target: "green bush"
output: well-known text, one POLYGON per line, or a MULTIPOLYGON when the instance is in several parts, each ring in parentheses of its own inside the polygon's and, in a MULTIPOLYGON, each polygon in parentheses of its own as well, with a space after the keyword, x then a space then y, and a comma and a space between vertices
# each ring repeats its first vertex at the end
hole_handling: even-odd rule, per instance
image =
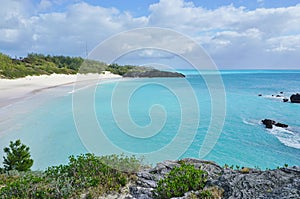
POLYGON ((3 184, 5 186, 0 189, 0 198, 74 198, 78 198, 83 192, 92 198, 110 192, 118 191, 127 184, 131 177, 129 173, 122 172, 112 167, 108 164, 105 164, 103 160, 114 160, 117 166, 127 161, 127 166, 131 167, 131 165, 137 166, 137 159, 133 157, 119 156, 114 155, 110 156, 98 157, 92 154, 86 154, 84 155, 80 155, 76 157, 70 155, 69 164, 50 167, 44 172, 27 172, 22 175, 22 174, 17 173, 13 175, 8 173, 0 175, 0 188, 3 184))
POLYGON ((46 189, 41 186, 43 180, 42 176, 36 173, 30 172, 26 172, 24 175, 20 176, 12 176, 8 174, 6 178, 10 179, 0 190, 0 194, 1 198, 5 199, 12 198, 22 199, 29 198, 46 198, 40 196, 44 195, 46 196, 46 189))
POLYGON ((139 159, 134 156, 125 156, 124 154, 118 155, 114 154, 112 155, 99 157, 102 163, 108 165, 117 170, 128 173, 135 173, 141 169, 142 165, 143 159, 139 159))
MULTIPOLYGON (((202 190, 204 187, 206 183, 207 179, 206 177, 207 173, 204 171, 200 169, 196 169, 193 165, 183 163, 178 167, 174 167, 166 177, 158 182, 157 187, 154 193, 155 198, 164 199, 166 199, 174 197, 179 197, 183 196, 186 192, 193 190, 197 191, 198 190, 202 190)), ((207 196, 208 193, 203 194, 207 196)))
POLYGON ((108 65, 108 66, 106 70, 107 70, 114 74, 123 75, 128 72, 138 67, 129 65, 121 66, 117 64, 113 63, 115 64, 112 64, 108 65))

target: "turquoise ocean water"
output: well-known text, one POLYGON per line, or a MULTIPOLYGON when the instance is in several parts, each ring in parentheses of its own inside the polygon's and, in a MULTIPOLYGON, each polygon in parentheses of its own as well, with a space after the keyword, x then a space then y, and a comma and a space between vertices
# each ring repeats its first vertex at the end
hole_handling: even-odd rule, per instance
MULTIPOLYGON (((221 164, 237 165, 253 167, 257 166, 263 169, 282 166, 286 163, 290 165, 300 165, 300 104, 283 103, 282 98, 300 91, 300 71, 261 71, 253 70, 249 71, 221 71, 226 93, 226 115, 223 130, 214 148, 205 158, 221 164), (269 118, 289 125, 288 129, 276 128, 267 131, 260 122, 263 118, 269 118), (273 97, 280 93, 283 92, 282 97, 273 97), (264 95, 260 98, 258 94, 264 95)), ((0 109, 0 148, 7 146, 10 140, 20 139, 25 143, 30 146, 33 158, 35 161, 33 169, 44 169, 48 166, 66 163, 69 155, 76 155, 88 152, 77 133, 73 118, 72 105, 72 86, 63 86, 57 88, 46 90, 14 104, 0 109)), ((111 106, 116 82, 105 83, 98 85, 95 95, 95 113, 101 127, 110 141, 123 150, 139 153, 149 153, 162 148, 173 140, 180 125, 182 107, 175 94, 161 84, 149 84, 150 79, 138 79, 132 80, 128 79, 123 82, 123 86, 144 85, 134 92, 128 101, 131 120, 139 126, 146 126, 152 121, 148 111, 154 104, 159 104, 167 114, 165 122, 158 134, 146 139, 135 138, 126 134, 120 129, 113 116, 111 106)), ((192 143, 181 157, 198 157, 198 153, 211 121, 211 99, 205 81, 195 70, 179 71, 187 75, 187 79, 196 96, 200 112, 200 120, 194 140, 185 140, 192 143)), ((172 79, 162 79, 159 81, 171 83, 177 92, 184 92, 186 88, 177 78, 172 79)), ((190 112, 194 111, 194 107, 186 107, 190 112)), ((187 126, 185 134, 191 133, 187 126)), ((189 118, 192 123, 194 118, 189 118)), ((156 115, 159 121, 160 115, 156 115)), ((2 150, 0 156, 4 156, 2 150)), ((87 129, 88 132, 94 129, 87 129)))

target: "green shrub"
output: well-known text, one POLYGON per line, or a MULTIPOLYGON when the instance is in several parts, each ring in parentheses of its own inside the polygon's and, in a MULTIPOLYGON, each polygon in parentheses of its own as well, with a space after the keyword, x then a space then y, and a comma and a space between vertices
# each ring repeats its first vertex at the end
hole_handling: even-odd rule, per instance
POLYGON ((109 66, 105 69, 107 70, 114 74, 123 75, 128 72, 136 68, 137 68, 139 67, 129 65, 121 66, 115 63, 113 64, 107 65, 109 66))
POLYGON ((191 165, 183 163, 181 166, 173 168, 167 176, 159 181, 156 189, 154 192, 154 196, 157 198, 164 199, 183 196, 186 192, 193 190, 201 190, 203 189, 205 185, 207 180, 206 175, 208 174, 204 171, 199 169, 197 169, 193 166, 195 165, 191 165))
POLYGON ((76 158, 72 155, 69 159, 69 165, 62 165, 48 168, 46 172, 45 171, 46 176, 54 181, 58 188, 57 190, 60 192, 66 191, 63 195, 68 195, 79 190, 83 190, 88 188, 95 187, 98 193, 105 193, 109 191, 118 191, 122 186, 126 185, 127 181, 127 176, 119 171, 110 167, 102 162, 100 158, 92 154, 87 154, 85 155, 81 155, 76 158))
POLYGON ((140 170, 143 164, 143 158, 139 159, 134 156, 125 156, 124 154, 118 155, 114 154, 112 155, 99 157, 102 163, 108 165, 117 170, 128 173, 135 173, 140 170))
POLYGON ((124 186, 125 186, 130 179, 130 174, 118 170, 103 162, 103 160, 114 160, 117 166, 125 162, 129 165, 133 165, 137 166, 137 159, 133 157, 119 156, 115 155, 111 156, 98 157, 92 154, 86 154, 84 155, 80 155, 76 157, 70 156, 68 164, 50 167, 44 172, 35 172, 15 173, 13 172, 0 175, 0 198, 70 198, 78 198, 83 192, 92 198, 110 192, 119 191, 124 186))

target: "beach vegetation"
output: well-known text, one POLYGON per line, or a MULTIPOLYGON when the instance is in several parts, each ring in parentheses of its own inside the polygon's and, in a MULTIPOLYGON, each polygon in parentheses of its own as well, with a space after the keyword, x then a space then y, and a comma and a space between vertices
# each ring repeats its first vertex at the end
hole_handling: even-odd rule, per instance
POLYGON ((6 78, 11 79, 34 75, 48 75, 56 73, 57 74, 73 74, 80 73, 84 74, 89 73, 97 73, 101 74, 105 71, 109 71, 114 74, 123 75, 130 71, 142 71, 146 70, 146 67, 142 67, 129 65, 122 66, 115 63, 113 64, 107 64, 103 62, 95 60, 85 59, 80 57, 60 56, 45 55, 41 54, 33 53, 28 54, 26 57, 12 58, 7 55, 0 53, 0 78, 6 78))
POLYGON ((136 68, 137 67, 129 65, 121 66, 115 63, 108 65, 107 70, 114 74, 123 75, 128 72, 136 68))
POLYGON ((84 74, 91 73, 95 73, 102 74, 104 70, 105 72, 107 69, 107 64, 103 62, 92 60, 84 60, 84 61, 76 71, 79 73, 84 74))
POLYGON ((24 77, 30 75, 40 75, 45 74, 47 75, 55 73, 60 74, 75 74, 77 71, 77 67, 79 68, 83 59, 78 57, 71 58, 73 57, 55 56, 45 56, 41 54, 30 54, 26 57, 15 58, 11 58, 4 54, 0 53, 0 78, 8 78, 10 79, 24 77))
POLYGON ((4 150, 4 151, 6 154, 7 155, 3 157, 4 159, 3 164, 6 171, 14 170, 21 171, 29 171, 33 164, 33 159, 31 159, 30 151, 29 147, 24 144, 22 144, 20 140, 16 140, 15 142, 11 141, 9 145, 9 147, 5 147, 4 150))

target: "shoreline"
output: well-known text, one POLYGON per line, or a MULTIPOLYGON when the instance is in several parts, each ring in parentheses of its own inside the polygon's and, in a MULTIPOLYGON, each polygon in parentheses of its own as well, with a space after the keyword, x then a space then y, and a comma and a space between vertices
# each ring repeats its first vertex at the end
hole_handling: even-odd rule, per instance
POLYGON ((100 82, 111 80, 121 79, 123 77, 106 71, 104 74, 76 74, 72 75, 62 74, 57 74, 34 76, 27 76, 23 78, 13 79, 0 79, 0 108, 6 107, 28 97, 34 96, 36 94, 45 90, 51 89, 63 86, 75 84, 75 83, 83 80, 84 81, 92 80, 100 82))

